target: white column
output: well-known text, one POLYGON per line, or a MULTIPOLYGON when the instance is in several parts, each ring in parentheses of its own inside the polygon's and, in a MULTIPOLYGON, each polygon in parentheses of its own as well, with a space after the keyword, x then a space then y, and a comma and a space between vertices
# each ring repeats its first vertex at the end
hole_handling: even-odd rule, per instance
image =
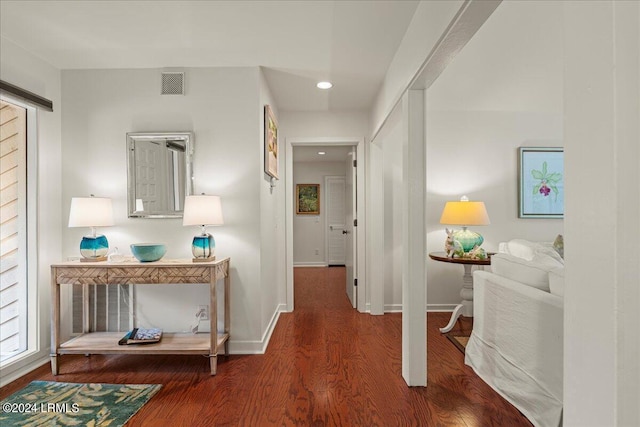
POLYGON ((403 97, 403 268, 402 288, 403 298, 402 333, 402 375, 409 386, 426 386, 426 280, 425 267, 426 263, 425 204, 426 197, 425 120, 425 102, 423 90, 409 90, 403 97))
POLYGON ((385 264, 384 241, 385 224, 384 217, 384 169, 382 148, 379 144, 374 142, 368 145, 369 153, 368 181, 370 190, 369 219, 370 241, 367 247, 368 257, 367 255, 369 269, 368 282, 370 293, 370 313, 373 315, 380 315, 384 314, 384 268, 385 264))
POLYGON ((640 426, 640 334, 640 270, 638 259, 640 204, 640 138, 639 125, 640 45, 639 32, 640 12, 639 3, 618 1, 584 2, 566 1, 564 5, 565 63, 564 89, 566 198, 565 221, 565 242, 566 270, 564 354, 564 426, 640 426))

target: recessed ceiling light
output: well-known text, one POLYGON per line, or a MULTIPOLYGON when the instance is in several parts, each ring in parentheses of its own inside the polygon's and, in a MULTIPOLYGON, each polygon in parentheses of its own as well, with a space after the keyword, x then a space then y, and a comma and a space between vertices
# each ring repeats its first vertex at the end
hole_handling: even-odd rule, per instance
POLYGON ((327 153, 323 151, 319 151, 318 154, 320 155, 324 155, 327 153))
POLYGON ((320 89, 325 89, 323 90, 329 89, 333 86, 331 82, 326 81, 322 81, 317 83, 317 87, 320 89))

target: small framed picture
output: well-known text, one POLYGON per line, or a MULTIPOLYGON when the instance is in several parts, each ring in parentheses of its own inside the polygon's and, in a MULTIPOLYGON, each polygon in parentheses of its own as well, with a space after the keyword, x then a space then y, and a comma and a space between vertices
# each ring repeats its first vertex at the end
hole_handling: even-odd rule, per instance
POLYGON ((519 172, 519 218, 563 218, 564 212, 564 155, 562 147, 520 147, 518 168, 519 172))
POLYGON ((296 214, 303 215, 320 215, 320 184, 296 184, 296 214))

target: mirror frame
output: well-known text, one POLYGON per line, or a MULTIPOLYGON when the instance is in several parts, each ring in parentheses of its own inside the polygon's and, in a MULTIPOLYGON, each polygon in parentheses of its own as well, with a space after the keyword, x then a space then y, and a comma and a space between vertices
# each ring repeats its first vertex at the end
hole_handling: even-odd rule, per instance
POLYGON ((128 213, 128 217, 133 218, 181 218, 183 215, 183 210, 177 211, 165 211, 145 212, 136 210, 136 196, 135 192, 136 186, 135 181, 136 177, 135 156, 135 144, 137 141, 160 140, 170 141, 180 140, 185 142, 185 197, 193 194, 193 154, 195 138, 193 132, 131 132, 127 134, 127 175, 128 187, 127 191, 128 213))

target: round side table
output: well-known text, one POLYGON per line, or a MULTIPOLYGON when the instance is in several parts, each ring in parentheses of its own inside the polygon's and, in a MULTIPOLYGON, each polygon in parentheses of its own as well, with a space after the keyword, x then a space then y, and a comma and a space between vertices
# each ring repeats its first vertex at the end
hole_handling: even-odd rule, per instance
POLYGON ((460 293, 462 302, 455 307, 449 322, 446 326, 440 329, 441 333, 449 332, 454 326, 457 320, 461 315, 467 317, 473 317, 473 277, 471 272, 472 266, 486 266, 491 264, 491 253, 488 254, 488 258, 484 260, 465 258, 448 258, 445 252, 433 252, 428 254, 430 258, 436 261, 457 264, 462 264, 464 268, 463 283, 463 287, 460 293))

